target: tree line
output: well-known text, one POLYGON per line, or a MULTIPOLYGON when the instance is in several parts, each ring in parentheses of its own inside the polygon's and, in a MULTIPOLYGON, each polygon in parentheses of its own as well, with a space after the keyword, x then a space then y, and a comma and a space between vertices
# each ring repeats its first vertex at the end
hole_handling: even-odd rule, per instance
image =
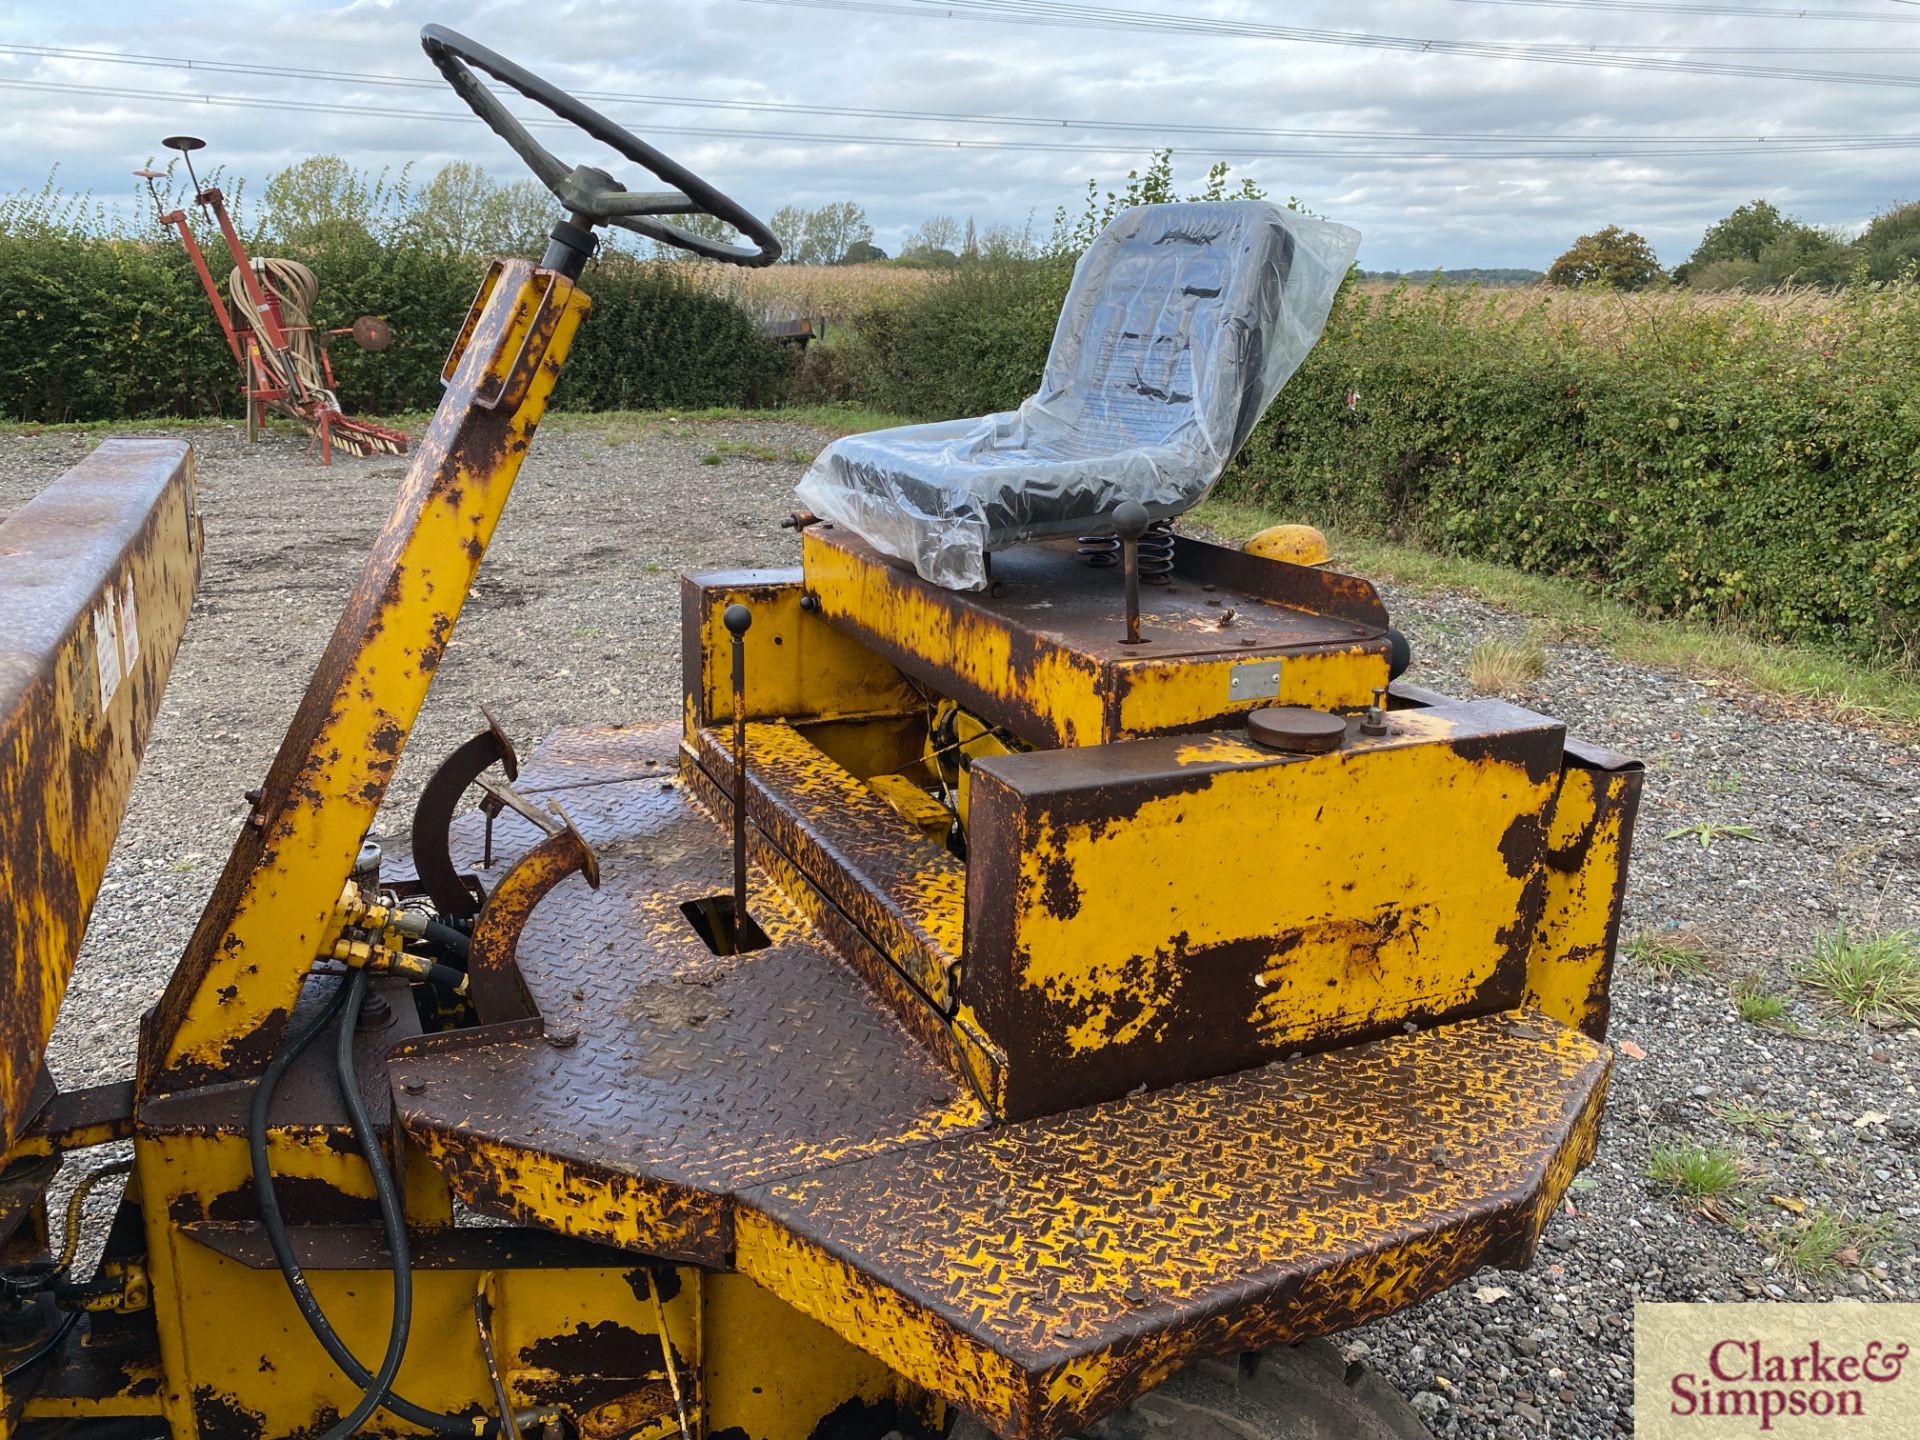
POLYGON ((1548 269, 1547 282, 1559 286, 1602 284, 1621 290, 1639 290, 1667 282, 1707 291, 1770 289, 1789 284, 1833 289, 1852 282, 1887 282, 1906 277, 1920 266, 1920 201, 1886 210, 1851 238, 1836 228, 1810 225, 1760 198, 1740 206, 1708 228, 1688 260, 1667 272, 1642 234, 1614 225, 1579 237, 1548 269))

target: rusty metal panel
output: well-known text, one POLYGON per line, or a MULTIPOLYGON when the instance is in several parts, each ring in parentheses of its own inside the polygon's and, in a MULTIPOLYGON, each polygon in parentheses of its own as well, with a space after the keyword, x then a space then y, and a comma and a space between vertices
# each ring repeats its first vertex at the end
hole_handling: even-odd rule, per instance
POLYGON ((0 811, 0 945, 7 968, 0 998, 0 1151, 11 1146, 31 1116, 30 1096, 196 591, 203 545, 193 488, 193 453, 182 439, 111 438, 74 468, 0 525, 0 811))
POLYGON ((1541 862, 1545 890, 1540 921, 1527 962, 1526 1002, 1598 1040, 1605 1038, 1610 1016, 1609 987, 1616 950, 1634 826, 1644 777, 1639 761, 1570 739, 1541 862))
POLYGON ((40 1112, 9 1153, 10 1158, 50 1154, 93 1147, 129 1138, 132 1133, 136 1091, 132 1081, 121 1081, 57 1092, 40 1112))
MULTIPOLYGON (((576 878, 556 887, 530 918, 517 948, 518 969, 540 1018, 531 1024, 429 1037, 396 1049, 389 1063, 403 1128, 446 1172, 458 1195, 474 1205, 585 1238, 703 1263, 720 1262, 731 1248, 731 1194, 747 1184, 983 1125, 986 1112, 962 1083, 926 1052, 837 956, 809 936, 802 916, 757 868, 750 877, 750 911, 772 941, 768 948, 734 956, 712 955, 679 907, 726 891, 730 874, 720 831, 674 781, 636 780, 568 789, 567 809, 601 854, 601 886, 596 892, 576 878)), ((677 728, 629 733, 660 757, 676 754, 677 728)), ((538 755, 525 770, 526 784, 539 784, 538 755)))
POLYGON ((1014 1440, 1052 1440, 1084 1426, 1197 1358, 1334 1333, 1406 1306, 1489 1265, 1524 1265, 1567 1182, 1592 1153, 1611 1059, 1604 1047, 1539 1015, 1511 1012, 1200 1082, 776 1181, 744 1195, 736 1226, 738 1267, 766 1288, 1014 1440))
POLYGON ((1007 1057, 1006 1115, 1017 1119, 1389 1032, 1401 1026, 1502 1010, 1519 1004, 1545 882, 1538 869, 1565 733, 1558 723, 1493 700, 1395 713, 1386 736, 1366 737, 1351 720, 1340 750, 1309 756, 1274 753, 1233 732, 994 757, 973 764, 964 998, 1007 1057))
POLYGON ((1248 660, 1281 660, 1278 701, 1339 709, 1365 705, 1374 686, 1387 684, 1387 616, 1371 586, 1349 577, 1259 559, 1182 538, 1173 583, 1143 594, 1143 645, 1126 645, 1123 594, 1117 574, 1086 569, 1070 541, 1026 545, 995 554, 991 592, 963 594, 928 584, 843 530, 821 523, 803 533, 804 574, 822 615, 902 671, 1033 745, 1096 745, 1127 737, 1198 729, 1275 700, 1272 692, 1233 694, 1233 670, 1248 660))
MULTIPOLYGON (((491 1392, 474 1326, 474 1295, 483 1278, 495 1300, 490 1330, 503 1378, 517 1404, 565 1407, 583 1440, 663 1440, 678 1436, 664 1347, 660 1341, 651 1296, 657 1284, 666 1317, 677 1374, 690 1383, 698 1413, 700 1277, 694 1273, 600 1252, 595 1255, 546 1255, 558 1263, 413 1268, 415 1338, 394 1388, 415 1402, 455 1415, 474 1415, 477 1401, 491 1392)), ((174 1434, 217 1440, 317 1434, 316 1423, 345 1412, 358 1396, 358 1390, 308 1334, 278 1270, 269 1263, 263 1270, 176 1231, 167 1235, 170 1284, 157 1313, 166 1382, 161 1401, 174 1434)), ((336 1235, 325 1249, 308 1251, 307 1280, 346 1344, 360 1356, 380 1354, 392 1306, 391 1263, 328 1265, 329 1254, 355 1244, 355 1236, 336 1235)), ((363 1434, 391 1437, 421 1433, 406 1423, 381 1415, 363 1434)), ((358 1245, 380 1248, 374 1227, 331 1227, 358 1233, 358 1245)))
MULTIPOLYGON (((817 935, 827 942, 925 1050, 970 1087, 997 1118, 1000 1112, 1004 1057, 979 1029, 976 1019, 964 1005, 947 1013, 843 910, 837 900, 799 868, 777 840, 755 823, 749 828, 749 847, 754 865, 765 871, 817 935)), ((724 786, 702 769, 687 751, 683 773, 696 800, 724 821, 730 817, 731 800, 724 786)))
POLYGON ((916 697, 898 670, 803 606, 802 573, 796 569, 752 569, 702 572, 682 577, 681 614, 683 687, 696 725, 713 724, 731 716, 730 639, 720 620, 730 603, 747 604, 755 619, 745 638, 748 719, 824 718, 897 712, 915 707, 916 697))
POLYGON ((376 814, 577 328, 592 305, 564 276, 515 260, 501 262, 451 366, 451 382, 260 788, 260 799, 238 838, 181 960, 143 1030, 141 1095, 257 1075, 280 1041, 307 957, 319 952, 363 837, 376 814))
POLYGON ((736 1273, 701 1273, 702 1390, 705 1403, 705 1436, 720 1440, 881 1440, 894 1431, 909 1440, 936 1440, 945 1433, 943 1404, 892 1369, 736 1273))

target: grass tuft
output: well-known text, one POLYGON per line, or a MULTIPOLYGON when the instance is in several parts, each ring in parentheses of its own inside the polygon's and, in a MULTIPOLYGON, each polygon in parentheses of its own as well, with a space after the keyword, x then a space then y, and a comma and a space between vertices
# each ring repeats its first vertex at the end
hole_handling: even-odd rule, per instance
POLYGON ((1711 1113, 1724 1123, 1737 1129, 1748 1130, 1770 1141, 1790 1127, 1793 1118, 1789 1112, 1737 1101, 1733 1101, 1711 1108, 1711 1113))
POLYGON ((1698 838, 1702 849, 1710 849, 1717 840, 1729 837, 1757 841, 1759 837, 1752 826, 1705 821, 1671 830, 1664 836, 1668 840, 1689 837, 1698 838))
POLYGON ((1466 672, 1469 683, 1475 691, 1485 694, 1506 694, 1514 691, 1527 681, 1539 678, 1545 672, 1547 660, 1545 651, 1537 641, 1531 638, 1515 640, 1490 637, 1477 642, 1469 656, 1466 672))
POLYGON ((1911 932, 1893 932, 1856 938, 1843 927, 1817 941, 1812 957, 1800 968, 1798 977, 1804 985, 1826 994, 1856 1019, 1892 1024, 1920 1024, 1920 938, 1911 932))
POLYGON ((1733 986, 1732 995, 1737 1014, 1742 1021, 1762 1026, 1781 1027, 1787 1022, 1789 1003, 1786 996, 1768 989, 1758 977, 1748 976, 1733 986))
POLYGON ((1679 929, 1670 931, 1641 933, 1632 938, 1625 947, 1625 954, 1632 963, 1664 980, 1672 977, 1697 978, 1711 973, 1717 960, 1715 952, 1695 930, 1679 929))
POLYGON ((1699 1203, 1729 1195, 1739 1189, 1744 1179, 1744 1169, 1738 1153, 1729 1147, 1713 1145, 1673 1145, 1657 1142, 1651 1148, 1647 1177, 1671 1194, 1699 1203))
POLYGON ((1891 1238, 1892 1226, 1884 1217, 1855 1218, 1843 1213, 1816 1209, 1796 1224, 1776 1232, 1765 1241, 1783 1269, 1802 1281, 1828 1281, 1859 1265, 1891 1238))

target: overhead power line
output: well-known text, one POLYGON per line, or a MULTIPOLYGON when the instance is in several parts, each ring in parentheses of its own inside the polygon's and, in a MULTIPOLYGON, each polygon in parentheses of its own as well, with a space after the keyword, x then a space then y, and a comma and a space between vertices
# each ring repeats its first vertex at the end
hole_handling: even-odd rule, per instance
POLYGON ((1046 3, 1042 0, 814 0, 744 0, 754 4, 895 16, 1079 29, 1112 29, 1176 34, 1189 38, 1251 38, 1396 52, 1732 78, 1910 88, 1920 86, 1920 76, 1754 65, 1625 54, 1601 45, 1556 47, 1536 44, 1447 40, 1225 20, 1176 12, 1143 12, 1088 5, 1046 3))
MULTIPOLYGON (((1822 22, 1915 23, 1915 18, 1879 11, 1828 10, 1800 7, 1754 6, 1725 3, 1688 3, 1684 0, 1449 0, 1457 4, 1490 5, 1575 11, 1675 14, 1703 18, 1731 18, 1766 21, 1782 20, 1822 22)), ((1895 4, 1920 5, 1920 0, 1895 0, 1895 4)))
MULTIPOLYGON (((1058 115, 976 114, 897 107, 865 107, 615 91, 573 91, 580 99, 603 103, 958 125, 1105 132, 1153 136, 1216 136, 1394 142, 1601 147, 1620 145, 1764 145, 1772 149, 1802 143, 1869 145, 1903 138, 1885 132, 1851 133, 1719 134, 1697 135, 1678 133, 1581 135, 1408 131, 1115 120, 1058 115)), ((217 73, 407 87, 438 91, 445 83, 436 78, 398 76, 381 73, 200 60, 144 53, 0 43, 0 53, 217 73)), ((454 110, 442 118, 466 119, 464 112, 454 110)), ((114 91, 126 95, 148 95, 166 92, 114 91)), ((61 88, 64 82, 34 82, 61 88)), ((426 112, 394 112, 405 117, 426 112)), ((180 92, 183 99, 195 98, 191 92, 180 92)))
MULTIPOLYGON (((1687 146, 1610 149, 1603 144, 1591 147, 1521 148, 1504 151, 1326 147, 1255 147, 1229 143, 1200 146, 1200 152, 1214 158, 1314 158, 1390 160, 1547 160, 1551 161, 1723 157, 1731 155, 1847 152, 1920 148, 1920 135, 1864 139, 1853 137, 1772 141, 1762 138, 1707 147, 1687 146)), ((214 109, 252 109, 480 124, 475 116, 452 112, 238 95, 151 91, 0 78, 0 87, 48 94, 93 96, 163 103, 177 113, 183 107, 214 109)), ((647 126, 650 133, 718 139, 959 150, 1012 151, 1114 155, 1134 148, 1120 143, 1057 142, 996 138, 956 139, 940 137, 756 130, 671 124, 647 126)), ((522 123, 535 128, 572 129, 566 121, 523 116, 522 123)))

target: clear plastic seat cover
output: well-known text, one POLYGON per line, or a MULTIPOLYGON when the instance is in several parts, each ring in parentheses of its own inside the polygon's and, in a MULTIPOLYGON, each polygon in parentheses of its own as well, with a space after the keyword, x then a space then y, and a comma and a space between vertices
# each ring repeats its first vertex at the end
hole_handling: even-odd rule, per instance
POLYGON ((846 527, 943 588, 976 589, 986 585, 986 552, 1022 540, 1105 528, 1104 518, 1122 501, 1138 500, 1155 516, 1177 515, 1202 499, 1321 334, 1336 291, 1359 245, 1359 232, 1259 200, 1135 206, 1111 221, 1079 260, 1059 319, 1040 389, 1014 412, 884 430, 837 440, 819 455, 797 489, 800 500, 815 515, 846 527))

